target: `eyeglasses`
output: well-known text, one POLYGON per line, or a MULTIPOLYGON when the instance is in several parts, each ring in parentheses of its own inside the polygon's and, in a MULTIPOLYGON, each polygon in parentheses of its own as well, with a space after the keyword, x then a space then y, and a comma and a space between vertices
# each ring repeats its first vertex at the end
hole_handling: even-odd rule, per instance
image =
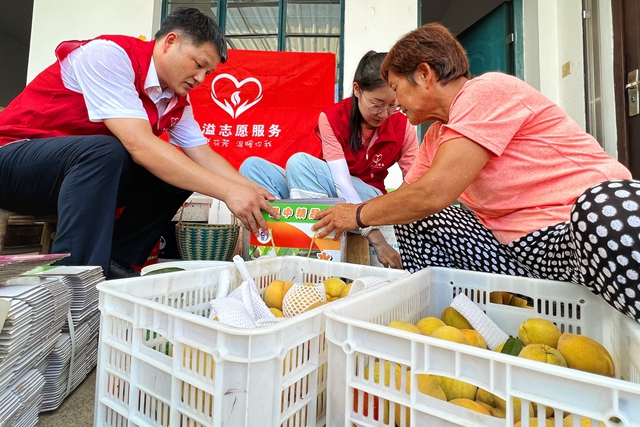
POLYGON ((364 96, 364 93, 361 91, 360 93, 365 104, 368 108, 370 113, 374 115, 379 115, 386 109, 387 114, 390 116, 400 111, 399 107, 397 106, 386 107, 381 105, 375 104, 369 104, 364 96))

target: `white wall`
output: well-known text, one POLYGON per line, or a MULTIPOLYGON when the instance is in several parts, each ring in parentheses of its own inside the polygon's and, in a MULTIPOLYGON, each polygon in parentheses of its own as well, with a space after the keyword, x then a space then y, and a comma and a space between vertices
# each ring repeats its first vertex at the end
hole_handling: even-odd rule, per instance
POLYGON ((118 0, 98 1, 76 0, 34 0, 31 42, 27 81, 31 81, 38 73, 55 61, 54 49, 63 40, 86 39, 105 34, 122 34, 134 36, 144 35, 150 40, 160 24, 161 0, 118 0))
POLYGON ((604 119, 604 148, 606 152, 612 156, 617 158, 617 125, 615 107, 615 96, 613 70, 614 60, 613 30, 611 0, 599 0, 600 19, 601 57, 601 74, 603 86, 602 95, 602 107, 604 119))
POLYGON ((524 80, 557 103, 584 129, 586 124, 585 113, 584 66, 582 40, 582 7, 581 0, 529 0, 523 2, 524 38, 524 80), (562 78, 562 65, 570 62, 571 72, 567 77, 562 78))
POLYGON ((584 79, 585 74, 583 48, 582 15, 582 0, 564 0, 557 3, 558 33, 558 61, 555 72, 555 77, 558 82, 558 89, 559 105, 579 124, 582 129, 586 129, 585 84, 584 79), (570 62, 571 73, 565 77, 562 77, 562 65, 570 62))
POLYGON ((353 77, 359 60, 368 50, 374 50, 380 52, 387 52, 401 36, 417 27, 419 18, 417 5, 419 0, 353 0, 345 2, 344 29, 344 68, 343 97, 351 96, 353 77))
MULTIPOLYGON (((584 129, 586 128, 586 117, 584 76, 585 70, 583 46, 582 15, 582 0, 524 0, 523 4, 524 70, 524 78, 526 82, 539 90, 559 105, 584 129), (569 62, 571 67, 571 74, 562 78, 562 65, 569 62)), ((602 82, 603 86, 602 101, 604 120, 604 141, 602 141, 605 151, 613 157, 617 157, 617 134, 615 110, 615 95, 613 81, 613 35, 611 2, 607 0, 599 0, 600 13, 601 63, 602 82)))
POLYGON ((524 73, 523 77, 526 82, 533 87, 539 90, 541 86, 540 79, 540 72, 539 68, 540 58, 539 22, 538 6, 537 1, 523 1, 523 21, 522 25, 523 31, 523 57, 524 73))

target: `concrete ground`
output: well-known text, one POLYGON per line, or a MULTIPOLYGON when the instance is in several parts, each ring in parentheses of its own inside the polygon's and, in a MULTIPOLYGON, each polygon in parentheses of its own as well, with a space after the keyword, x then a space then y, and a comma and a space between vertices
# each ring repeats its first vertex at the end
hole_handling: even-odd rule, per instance
POLYGON ((67 397, 59 408, 54 411, 40 413, 38 422, 36 427, 88 427, 93 426, 94 404, 95 394, 96 370, 95 368, 72 393, 67 397))

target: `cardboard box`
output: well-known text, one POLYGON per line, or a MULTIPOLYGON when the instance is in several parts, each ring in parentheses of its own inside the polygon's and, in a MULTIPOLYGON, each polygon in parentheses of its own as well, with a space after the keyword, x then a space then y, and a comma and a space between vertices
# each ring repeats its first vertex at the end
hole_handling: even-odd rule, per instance
MULTIPOLYGON (((213 201, 212 197, 203 195, 198 193, 193 193, 185 202, 183 207, 182 220, 192 222, 207 222, 209 218, 211 206, 213 201)), ((181 210, 179 209, 173 217, 172 221, 179 221, 181 210)))
POLYGON ((310 229, 317 221, 312 218, 315 213, 345 200, 338 198, 323 198, 321 199, 282 199, 270 203, 280 213, 281 217, 279 221, 263 211, 263 215, 269 227, 269 231, 264 231, 258 238, 250 233, 246 233, 249 238, 249 259, 253 260, 265 256, 278 256, 293 255, 325 260, 344 262, 346 258, 346 239, 344 235, 340 240, 333 240, 335 233, 321 239, 315 238, 315 233, 310 229))

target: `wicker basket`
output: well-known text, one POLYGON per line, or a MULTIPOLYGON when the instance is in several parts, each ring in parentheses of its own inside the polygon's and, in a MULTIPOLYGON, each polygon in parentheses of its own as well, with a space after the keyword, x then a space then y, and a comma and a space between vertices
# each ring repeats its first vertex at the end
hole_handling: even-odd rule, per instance
POLYGON ((233 216, 234 224, 211 224, 191 222, 183 222, 182 217, 183 209, 181 209, 179 220, 175 227, 176 239, 179 252, 183 260, 206 260, 229 261, 237 243, 240 227, 233 216))

